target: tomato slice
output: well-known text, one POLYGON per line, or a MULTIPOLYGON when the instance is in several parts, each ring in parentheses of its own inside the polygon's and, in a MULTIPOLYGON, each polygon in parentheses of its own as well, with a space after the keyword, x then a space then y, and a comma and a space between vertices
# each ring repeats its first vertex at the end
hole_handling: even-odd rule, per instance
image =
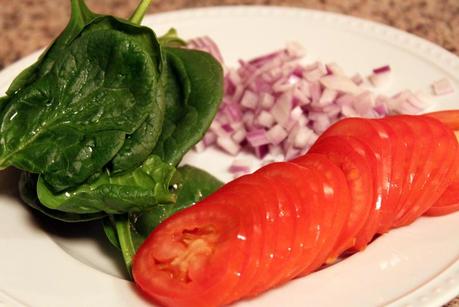
POLYGON ((240 207, 241 215, 250 215, 251 224, 249 224, 250 232, 246 232, 244 238, 250 246, 248 252, 245 256, 245 261, 240 272, 240 280, 236 287, 230 291, 222 292, 221 297, 225 292, 225 297, 229 297, 224 301, 227 303, 231 302, 233 297, 240 298, 251 296, 251 290, 259 279, 259 275, 263 265, 263 256, 268 242, 265 233, 268 228, 261 212, 264 206, 264 200, 260 195, 259 187, 251 182, 253 175, 246 175, 235 180, 221 188, 218 192, 208 197, 213 201, 217 200, 219 202, 226 203, 230 206, 235 206, 240 207))
POLYGON ((338 239, 329 256, 328 262, 332 262, 346 250, 354 246, 357 237, 368 221, 373 208, 372 203, 374 203, 374 189, 372 167, 376 163, 373 156, 366 154, 369 150, 367 146, 356 139, 352 137, 336 136, 331 136, 322 139, 312 146, 308 154, 315 153, 323 154, 342 171, 346 179, 351 199, 352 204, 348 219, 341 233, 339 234, 338 239))
POLYGON ((366 234, 372 237, 368 238, 365 236, 360 236, 356 243, 356 247, 359 251, 364 248, 372 238, 379 228, 381 223, 392 210, 389 200, 389 196, 391 172, 391 143, 386 130, 375 120, 359 118, 349 118, 340 121, 330 127, 319 139, 334 135, 340 136, 351 136, 366 144, 370 149, 369 153, 373 154, 377 162, 374 166, 374 170, 375 174, 374 179, 377 183, 375 192, 377 197, 375 203, 374 213, 370 220, 374 220, 375 224, 366 223, 366 234))
POLYGON ((390 127, 395 134, 392 141, 398 143, 393 145, 391 183, 391 191, 398 191, 396 193, 394 211, 388 222, 391 228, 394 223, 394 221, 397 214, 401 209, 406 201, 409 193, 408 192, 412 184, 410 174, 411 165, 414 165, 413 159, 413 155, 415 138, 414 133, 410 127, 397 116, 391 116, 380 120, 384 124, 390 127))
POLYGON ((372 123, 378 124, 374 127, 379 130, 379 134, 381 138, 390 143, 390 147, 391 153, 389 162, 389 157, 383 157, 383 159, 385 166, 390 168, 390 179, 388 183, 388 188, 387 201, 382 203, 381 212, 381 218, 377 232, 380 234, 384 234, 390 230, 397 211, 399 202, 402 192, 402 188, 405 176, 404 170, 402 164, 404 163, 407 154, 405 144, 402 137, 398 134, 401 132, 396 130, 384 119, 372 121, 372 123))
POLYGON ((318 252, 317 247, 321 235, 319 232, 324 214, 320 209, 320 204, 325 200, 321 193, 322 189, 322 184, 320 176, 317 172, 290 162, 280 162, 276 163, 272 163, 256 171, 264 174, 277 182, 283 182, 297 190, 297 194, 294 198, 297 202, 295 203, 297 227, 291 262, 286 275, 287 279, 291 279, 298 276, 314 259, 318 252))
POLYGON ((406 225, 411 223, 420 216, 432 206, 451 183, 455 174, 452 170, 455 166, 457 147, 457 142, 451 130, 434 118, 425 117, 421 119, 426 121, 431 129, 433 137, 430 141, 430 152, 429 157, 424 166, 425 180, 420 183, 420 192, 409 211, 404 215, 400 221, 401 224, 406 225))
POLYGON ((275 251, 278 233, 283 231, 280 227, 277 219, 278 213, 278 198, 272 187, 271 182, 256 173, 241 179, 240 182, 248 185, 252 194, 251 197, 257 199, 256 203, 258 207, 257 212, 263 223, 262 234, 263 242, 261 251, 260 266, 256 275, 256 281, 252 281, 252 287, 247 292, 251 297, 267 289, 266 288, 267 281, 271 278, 270 274, 275 256, 275 251))
POLYGON ((409 180, 405 193, 407 193, 406 200, 397 213, 394 220, 393 227, 399 227, 405 225, 403 217, 414 205, 421 192, 421 188, 423 185, 431 168, 431 162, 429 162, 429 154, 432 152, 430 144, 432 140, 433 133, 427 122, 422 120, 421 117, 405 115, 400 115, 397 119, 404 123, 412 130, 414 138, 412 141, 414 145, 412 159, 407 176, 409 180))
POLYGON ((296 219, 294 216, 295 210, 294 205, 293 194, 289 192, 289 187, 283 181, 275 181, 264 174, 258 171, 257 175, 262 177, 269 182, 266 186, 266 188, 272 189, 276 195, 278 207, 276 220, 277 224, 273 227, 277 234, 275 241, 275 246, 273 262, 267 274, 268 274, 269 278, 265 280, 266 282, 265 288, 267 289, 275 286, 285 280, 285 267, 292 257, 292 248, 294 244, 294 240, 296 231, 296 219))
POLYGON ((328 237, 324 237, 319 247, 319 252, 311 265, 302 273, 305 275, 315 270, 325 263, 335 245, 339 238, 339 234, 341 234, 349 217, 351 209, 351 198, 348 186, 343 171, 339 168, 323 154, 309 153, 309 154, 301 156, 290 162, 296 163, 300 165, 318 170, 325 178, 324 194, 326 199, 321 208, 326 214, 322 227, 324 233, 329 233, 328 237))
POLYGON ((434 206, 431 207, 424 215, 431 216, 438 216, 448 214, 459 211, 459 182, 455 182, 448 187, 448 188, 441 196, 437 201, 434 206))
POLYGON ((161 304, 177 306, 188 306, 219 305, 223 303, 221 294, 233 288, 240 282, 241 268, 247 256, 249 246, 247 241, 241 238, 250 237, 251 230, 248 226, 251 222, 248 217, 241 215, 243 211, 238 206, 230 206, 210 200, 205 200, 196 205, 185 209, 177 213, 159 225, 149 236, 139 249, 134 257, 132 273, 137 286, 146 294, 161 304), (228 259, 229 252, 233 256, 228 259))
POLYGON ((459 110, 444 110, 446 111, 441 111, 428 113, 423 115, 435 118, 453 130, 458 131, 459 131, 459 110))

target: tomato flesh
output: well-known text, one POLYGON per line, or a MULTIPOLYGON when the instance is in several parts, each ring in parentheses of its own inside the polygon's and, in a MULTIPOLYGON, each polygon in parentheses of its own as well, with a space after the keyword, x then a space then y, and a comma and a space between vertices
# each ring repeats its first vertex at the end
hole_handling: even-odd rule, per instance
POLYGON ((326 262, 340 237, 336 234, 342 233, 351 211, 351 196, 343 171, 324 155, 314 153, 310 153, 294 160, 291 162, 304 166, 316 169, 323 174, 326 179, 324 188, 325 190, 326 201, 323 205, 322 210, 326 213, 326 217, 322 226, 325 232, 329 234, 323 241, 319 248, 319 253, 310 266, 302 274, 306 274, 316 269, 326 262))
POLYGON ((312 147, 308 153, 318 153, 323 154, 343 172, 347 182, 352 204, 348 219, 342 231, 339 236, 335 245, 330 254, 328 262, 332 262, 341 254, 346 250, 354 246, 359 234, 368 221, 372 210, 372 204, 374 200, 374 191, 372 167, 375 163, 373 157, 367 154, 368 148, 356 139, 352 137, 334 136, 330 136, 319 141, 312 147))

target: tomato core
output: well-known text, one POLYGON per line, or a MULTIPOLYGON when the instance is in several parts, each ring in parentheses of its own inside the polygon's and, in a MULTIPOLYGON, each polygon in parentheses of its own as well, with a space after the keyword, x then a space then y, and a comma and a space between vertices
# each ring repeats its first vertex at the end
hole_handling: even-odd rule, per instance
POLYGON ((178 280, 184 283, 189 283, 194 279, 196 274, 204 267, 208 259, 213 253, 218 237, 213 226, 208 226, 201 228, 196 228, 189 230, 185 229, 180 233, 174 235, 173 239, 174 241, 172 259, 170 254, 168 259, 162 259, 161 255, 155 257, 155 264, 158 269, 169 274, 170 278, 178 280))

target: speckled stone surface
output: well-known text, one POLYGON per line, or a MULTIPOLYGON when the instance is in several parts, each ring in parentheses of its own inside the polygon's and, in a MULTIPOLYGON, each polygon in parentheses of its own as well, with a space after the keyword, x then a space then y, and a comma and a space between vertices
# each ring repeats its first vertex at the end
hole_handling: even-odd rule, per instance
MULTIPOLYGON (((187 8, 207 6, 226 5, 255 4, 291 6, 331 11, 360 17, 384 23, 415 34, 432 41, 459 56, 459 0, 165 0, 161 1, 157 0, 151 8, 151 12, 159 12, 187 8)), ((48 44, 64 28, 69 16, 69 0, 0 0, 0 69, 28 54, 48 44)), ((127 17, 134 9, 139 0, 87 0, 88 6, 95 11, 127 17)), ((459 307, 459 298, 446 305, 450 307, 459 307)))

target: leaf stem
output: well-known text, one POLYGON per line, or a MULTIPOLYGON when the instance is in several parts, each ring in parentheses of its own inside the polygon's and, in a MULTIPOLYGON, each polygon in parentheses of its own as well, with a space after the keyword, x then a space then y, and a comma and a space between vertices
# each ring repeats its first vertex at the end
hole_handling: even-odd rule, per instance
POLYGON ((136 24, 140 24, 144 17, 149 7, 153 1, 154 0, 141 0, 140 4, 138 6, 134 12, 129 19, 132 23, 136 24))

